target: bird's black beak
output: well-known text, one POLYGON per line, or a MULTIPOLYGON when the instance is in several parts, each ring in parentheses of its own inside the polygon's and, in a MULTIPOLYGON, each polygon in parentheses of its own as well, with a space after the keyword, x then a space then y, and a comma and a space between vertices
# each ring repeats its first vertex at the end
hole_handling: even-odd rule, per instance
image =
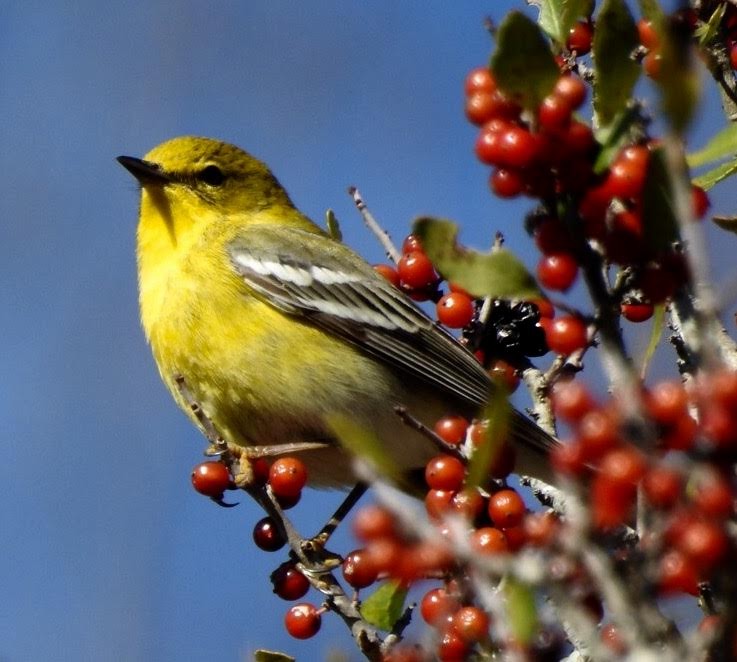
POLYGON ((117 161, 124 167, 143 185, 151 183, 165 184, 172 181, 171 177, 156 163, 129 156, 118 156, 117 161))

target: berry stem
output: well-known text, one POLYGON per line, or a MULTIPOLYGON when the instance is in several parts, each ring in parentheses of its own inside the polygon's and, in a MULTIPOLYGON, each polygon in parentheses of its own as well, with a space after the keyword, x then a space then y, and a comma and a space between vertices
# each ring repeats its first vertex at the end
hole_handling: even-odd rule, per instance
POLYGON ((374 234, 386 252, 387 257, 394 263, 397 264, 401 258, 401 254, 392 241, 388 232, 381 227, 366 205, 360 192, 355 186, 350 186, 348 191, 361 215, 366 225, 374 234))

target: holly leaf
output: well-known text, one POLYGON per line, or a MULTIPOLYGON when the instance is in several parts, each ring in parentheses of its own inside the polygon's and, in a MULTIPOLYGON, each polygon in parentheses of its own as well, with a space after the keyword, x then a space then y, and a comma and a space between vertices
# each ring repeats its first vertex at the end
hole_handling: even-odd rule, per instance
POLYGON ((658 0, 639 0, 639 4, 642 15, 645 19, 659 23, 663 20, 664 14, 658 0))
POLYGON ((534 594, 530 587, 507 575, 503 583, 504 593, 509 624, 514 640, 523 644, 529 643, 536 634, 538 626, 538 617, 534 594))
POLYGON ((686 157, 689 167, 695 168, 703 165, 737 155, 737 125, 731 123, 711 138, 704 147, 697 151, 692 153, 686 157))
POLYGON ((490 470, 503 446, 508 427, 510 410, 508 395, 500 383, 497 388, 492 389, 483 414, 483 420, 489 420, 483 442, 476 446, 470 458, 465 485, 466 489, 484 485, 489 478, 490 470))
POLYGON ((329 208, 326 212, 326 225, 328 233, 331 238, 339 242, 342 241, 342 232, 340 228, 339 222, 333 210, 329 208))
POLYGON ((663 148, 658 148, 651 151, 643 189, 642 204, 643 233, 646 242, 656 251, 669 248, 678 237, 678 224, 673 205, 673 194, 665 154, 663 148))
POLYGON ((694 178, 692 182, 706 190, 710 189, 718 183, 737 173, 737 158, 720 165, 694 178))
POLYGON ((581 16, 588 16, 591 12, 592 0, 528 0, 528 4, 537 6, 539 10, 538 23, 543 30, 561 46, 565 45, 571 28, 581 16))
POLYGON ((284 653, 262 649, 255 651, 253 657, 254 662, 295 662, 295 658, 284 653))
POLYGON ((481 253, 458 245, 456 241, 458 229, 456 224, 446 220, 425 217, 415 220, 412 233, 419 235, 425 251, 442 275, 475 296, 484 297, 525 300, 541 297, 541 293, 534 280, 521 262, 510 252, 504 249, 494 250, 488 253, 481 253))
POLYGON ((640 74, 640 66, 632 57, 632 53, 639 44, 638 30, 629 9, 623 0, 604 0, 597 18, 593 44, 593 54, 595 69, 593 102, 599 126, 604 127, 612 123, 616 116, 624 111, 640 74))
POLYGON ((731 216, 717 216, 712 218, 717 226, 724 230, 737 234, 737 217, 731 216))
POLYGON ((700 85, 699 77, 693 62, 691 40, 692 36, 685 25, 661 19, 652 23, 660 42, 659 50, 660 58, 659 73, 655 81, 660 91, 662 111, 676 133, 683 133, 691 121, 699 99, 700 85))
POLYGON ((637 104, 631 104, 616 116, 609 125, 596 131, 596 139, 602 145, 593 167, 595 174, 600 174, 607 170, 622 147, 631 143, 634 131, 642 122, 641 110, 637 104))
POLYGON ((384 631, 390 631, 404 612, 404 604, 408 590, 398 582, 392 581, 387 581, 376 589, 371 595, 362 602, 360 612, 363 618, 372 625, 384 631))
POLYGON ((707 22, 699 25, 696 29, 694 33, 698 40, 700 46, 706 46, 713 42, 719 33, 719 29, 727 7, 726 2, 718 6, 711 15, 707 22))
POLYGON ((551 92, 561 72, 554 59, 548 42, 536 23, 520 12, 509 13, 499 27, 496 34, 497 48, 492 56, 490 66, 498 86, 507 96, 513 99, 526 109, 533 110, 538 107, 543 98, 551 92))

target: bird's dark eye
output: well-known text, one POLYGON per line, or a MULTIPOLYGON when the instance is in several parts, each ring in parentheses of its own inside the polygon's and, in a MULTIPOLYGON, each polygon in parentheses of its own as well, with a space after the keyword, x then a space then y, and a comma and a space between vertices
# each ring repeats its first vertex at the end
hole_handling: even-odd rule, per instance
POLYGON ((197 179, 211 186, 220 186, 224 181, 226 177, 225 176, 221 169, 214 165, 209 165, 197 173, 197 179))

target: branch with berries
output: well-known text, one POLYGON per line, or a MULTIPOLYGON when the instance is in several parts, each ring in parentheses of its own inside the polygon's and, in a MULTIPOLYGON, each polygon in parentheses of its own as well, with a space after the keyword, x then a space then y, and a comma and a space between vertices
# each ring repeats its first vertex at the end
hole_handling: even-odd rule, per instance
POLYGON ((721 308, 710 281, 703 232, 710 205, 707 190, 737 171, 737 132, 728 126, 702 149, 688 153, 686 136, 699 100, 697 62, 702 58, 723 93, 728 120, 734 120, 737 59, 737 7, 723 0, 698 1, 670 15, 655 1, 640 1, 638 20, 625 0, 581 1, 530 0, 539 10, 537 22, 516 11, 494 26, 491 65, 472 70, 465 81, 466 118, 479 128, 475 156, 490 169, 488 185, 495 197, 530 199, 525 226, 540 254, 534 278, 499 239, 488 253, 458 245, 456 226, 440 219, 421 218, 398 250, 353 187, 350 195, 392 262, 375 269, 412 299, 434 309, 438 323, 456 335, 492 375, 497 386, 483 415, 472 421, 451 411, 436 421, 420 421, 409 408, 398 406, 395 414, 438 449, 426 465, 421 489, 385 472, 370 443, 370 431, 347 430, 366 447, 356 471, 372 488, 376 502, 351 514, 357 549, 341 555, 327 550, 330 534, 348 514, 365 488, 357 488, 317 537, 301 538, 284 511, 297 502, 309 478, 298 456, 306 446, 240 449, 221 439, 182 382, 181 387, 219 459, 199 465, 192 476, 196 489, 222 504, 225 490, 245 489, 268 513, 253 530, 256 546, 272 553, 289 546, 289 559, 271 575, 278 596, 300 601, 312 586, 321 596, 322 606, 302 602, 288 610, 284 626, 296 638, 314 636, 326 612, 339 614, 365 657, 380 660, 527 659, 657 657, 664 660, 701 659, 737 649, 737 583, 728 565, 737 550, 735 515, 737 443, 737 346, 720 322, 721 308), (507 438, 513 419, 505 399, 523 382, 527 388, 530 414, 542 428, 562 438, 551 452, 552 486, 531 478, 513 479, 516 455, 507 438), (672 377, 658 381, 647 379, 648 365, 666 327, 670 330, 672 377), (588 360, 600 358, 608 395, 600 397, 583 381, 588 360), (649 323, 651 339, 645 357, 635 358, 629 344, 633 329, 649 323), (418 611, 430 633, 413 643, 405 640, 406 627, 418 611), (674 596, 690 607, 690 618, 677 620, 667 604, 674 596), (635 98, 642 75, 651 80, 649 99, 635 98), (693 178, 689 170, 723 162, 693 178), (422 491, 423 505, 401 493, 422 491), (658 124, 651 121, 649 107, 657 107, 658 124), (586 305, 570 293, 588 293, 586 305))

